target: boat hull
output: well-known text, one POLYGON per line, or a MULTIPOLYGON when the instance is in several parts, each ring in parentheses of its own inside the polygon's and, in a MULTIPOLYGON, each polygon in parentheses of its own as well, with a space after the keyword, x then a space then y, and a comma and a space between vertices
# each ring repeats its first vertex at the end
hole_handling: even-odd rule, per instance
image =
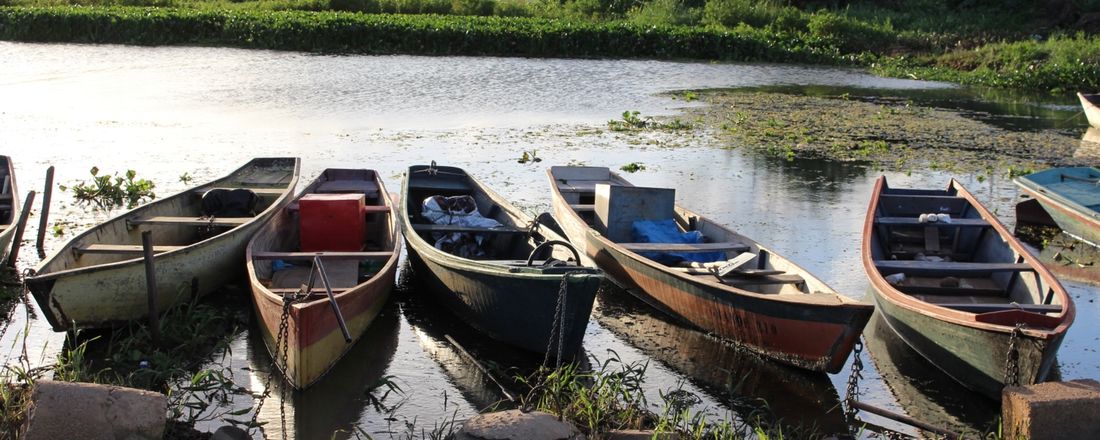
POLYGON ((570 240, 604 271, 617 284, 647 303, 695 327, 736 343, 766 357, 801 368, 834 373, 840 371, 873 310, 869 305, 854 302, 819 304, 774 300, 766 294, 740 293, 717 283, 707 283, 662 267, 631 252, 625 251, 587 225, 555 190, 552 204, 554 215, 570 240))
MULTIPOLYGON (((879 289, 871 289, 875 302, 888 326, 911 348, 942 371, 966 387, 997 400, 1003 388, 1006 375, 1006 365, 1011 337, 1011 332, 945 324, 939 319, 900 306, 885 299, 879 289)), ((1015 343, 1018 353, 1018 378, 1020 384, 1027 385, 1042 382, 1048 375, 1055 362, 1056 354, 1064 335, 1049 339, 1018 337, 1015 343)))
MULTIPOLYGON (((1040 183, 1029 179, 1030 175, 1016 179, 1017 185, 1027 194, 1039 202, 1058 226, 1067 233, 1096 245, 1100 245, 1100 213, 1064 197, 1055 190, 1046 187, 1040 183)), ((1100 175, 1100 170, 1090 169, 1084 170, 1095 170, 1096 174, 1100 175)), ((1100 191, 1095 192, 1100 196, 1100 191)))
POLYGON ((554 312, 560 301, 564 307, 562 314, 565 329, 560 350, 564 358, 571 358, 579 352, 597 291, 602 277, 588 273, 567 277, 566 295, 560 295, 563 277, 518 275, 504 271, 486 271, 475 268, 456 266, 422 254, 417 248, 409 247, 410 255, 416 274, 435 298, 467 323, 496 340, 536 353, 557 353, 557 334, 552 331, 555 326, 554 312))
POLYGON ((0 233, 0 265, 7 265, 11 249, 13 239, 19 223, 21 219, 22 208, 19 197, 14 170, 14 166, 9 156, 0 156, 0 160, 4 162, 9 179, 9 186, 0 196, 8 198, 11 208, 10 220, 0 233))
POLYGON ((1082 106, 1082 109, 1088 121, 1090 126, 1100 128, 1100 108, 1096 104, 1092 102, 1093 99, 1097 99, 1097 95, 1085 94, 1078 92, 1077 95, 1082 106))

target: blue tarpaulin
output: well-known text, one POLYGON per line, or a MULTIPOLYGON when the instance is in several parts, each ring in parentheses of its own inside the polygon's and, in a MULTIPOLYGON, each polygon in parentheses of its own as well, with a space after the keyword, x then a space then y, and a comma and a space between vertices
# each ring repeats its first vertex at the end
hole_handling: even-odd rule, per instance
MULTIPOLYGON (((703 243, 703 234, 698 231, 681 232, 673 219, 652 221, 642 220, 633 222, 632 229, 634 241, 641 243, 703 243)), ((697 262, 712 262, 725 260, 725 252, 641 252, 640 255, 666 265, 673 265, 682 261, 697 262)))

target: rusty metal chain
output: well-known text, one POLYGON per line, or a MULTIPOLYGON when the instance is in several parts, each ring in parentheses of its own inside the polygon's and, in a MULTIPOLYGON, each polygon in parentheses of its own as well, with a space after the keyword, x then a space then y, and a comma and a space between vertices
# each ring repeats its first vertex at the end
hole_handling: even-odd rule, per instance
MULTIPOLYGON (((299 298, 295 293, 288 293, 283 295, 283 306, 278 333, 276 337, 275 352, 281 354, 281 359, 276 358, 275 367, 285 376, 288 359, 289 333, 289 317, 292 304, 299 298), (278 352, 281 346, 281 353, 278 352)), ((270 395, 270 387, 275 371, 270 372, 264 385, 264 391, 260 398, 252 417, 250 424, 250 428, 256 426, 256 422, 265 401, 270 395)), ((283 440, 287 438, 285 410, 285 385, 280 387, 280 413, 282 433, 283 440)))
POLYGON ((1019 354, 1017 345, 1023 330, 1024 324, 1018 322, 1011 332, 1006 356, 1003 381, 1005 386, 1016 386, 1020 385, 1019 376, 1019 354))
POLYGON ((858 411, 852 404, 852 402, 858 401, 860 393, 859 386, 859 382, 862 377, 863 363, 862 365, 861 354, 863 347, 862 339, 857 339, 853 347, 853 362, 847 384, 846 394, 844 400, 846 409, 845 416, 850 423, 854 422, 856 414, 858 411))

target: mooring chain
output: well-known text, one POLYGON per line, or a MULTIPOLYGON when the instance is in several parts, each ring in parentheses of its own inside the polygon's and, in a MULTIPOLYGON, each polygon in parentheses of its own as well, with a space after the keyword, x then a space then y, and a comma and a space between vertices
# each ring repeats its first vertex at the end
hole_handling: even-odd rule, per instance
POLYGON ((860 393, 859 386, 859 382, 862 377, 862 372, 863 366, 861 358, 861 354, 863 347, 862 339, 857 339, 853 347, 853 362, 847 384, 845 399, 844 401, 846 406, 845 416, 850 423, 854 422, 857 410, 852 403, 858 401, 860 393))
MULTIPOLYGON (((281 359, 276 358, 275 367, 285 376, 286 368, 288 360, 289 332, 289 318, 291 306, 299 297, 293 293, 288 293, 283 295, 283 306, 278 333, 276 337, 275 352, 281 354, 281 359)), ((255 426, 257 420, 266 398, 270 396, 270 386, 275 372, 271 372, 265 381, 264 390, 258 402, 250 423, 250 427, 255 426)), ((280 413, 282 433, 282 438, 287 439, 285 411, 285 385, 280 388, 280 413)))
POLYGON ((1017 345, 1023 329, 1024 323, 1017 323, 1011 332, 1006 356, 1004 372, 1004 385, 1009 386, 1017 386, 1020 384, 1019 377, 1019 354, 1017 345))
POLYGON ((556 367, 560 367, 564 342, 565 322, 565 310, 568 292, 568 282, 569 276, 583 272, 569 272, 563 274, 561 283, 559 287, 557 301, 553 318, 551 331, 544 357, 543 365, 548 365, 550 359, 551 353, 556 353, 556 367), (557 336, 557 348, 556 352, 552 350, 554 346, 555 338, 555 333, 557 336))

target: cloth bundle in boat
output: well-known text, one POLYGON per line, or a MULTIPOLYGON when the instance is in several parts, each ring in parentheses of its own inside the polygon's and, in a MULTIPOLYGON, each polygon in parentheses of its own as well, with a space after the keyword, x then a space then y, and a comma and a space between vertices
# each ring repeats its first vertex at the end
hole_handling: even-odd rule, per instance
MULTIPOLYGON (((421 215, 435 224, 485 228, 489 228, 501 226, 496 220, 484 217, 478 212, 476 202, 472 196, 466 195, 447 197, 437 195, 426 198, 422 204, 421 215)), ((459 232, 451 233, 437 233, 432 235, 437 239, 433 246, 442 251, 465 258, 480 257, 485 256, 485 252, 481 245, 484 240, 484 235, 459 232)))
MULTIPOLYGON (((633 221, 632 230, 635 242, 644 243, 703 243, 703 236, 701 232, 695 231, 680 232, 679 228, 673 219, 651 221, 647 220, 633 221)), ((640 255, 665 265, 674 265, 683 261, 696 262, 710 262, 726 260, 724 252, 641 252, 640 255)))
POLYGON ((208 191, 202 196, 201 207, 203 216, 224 217, 250 217, 255 215, 255 211, 259 198, 256 193, 248 189, 226 189, 216 188, 208 191))

